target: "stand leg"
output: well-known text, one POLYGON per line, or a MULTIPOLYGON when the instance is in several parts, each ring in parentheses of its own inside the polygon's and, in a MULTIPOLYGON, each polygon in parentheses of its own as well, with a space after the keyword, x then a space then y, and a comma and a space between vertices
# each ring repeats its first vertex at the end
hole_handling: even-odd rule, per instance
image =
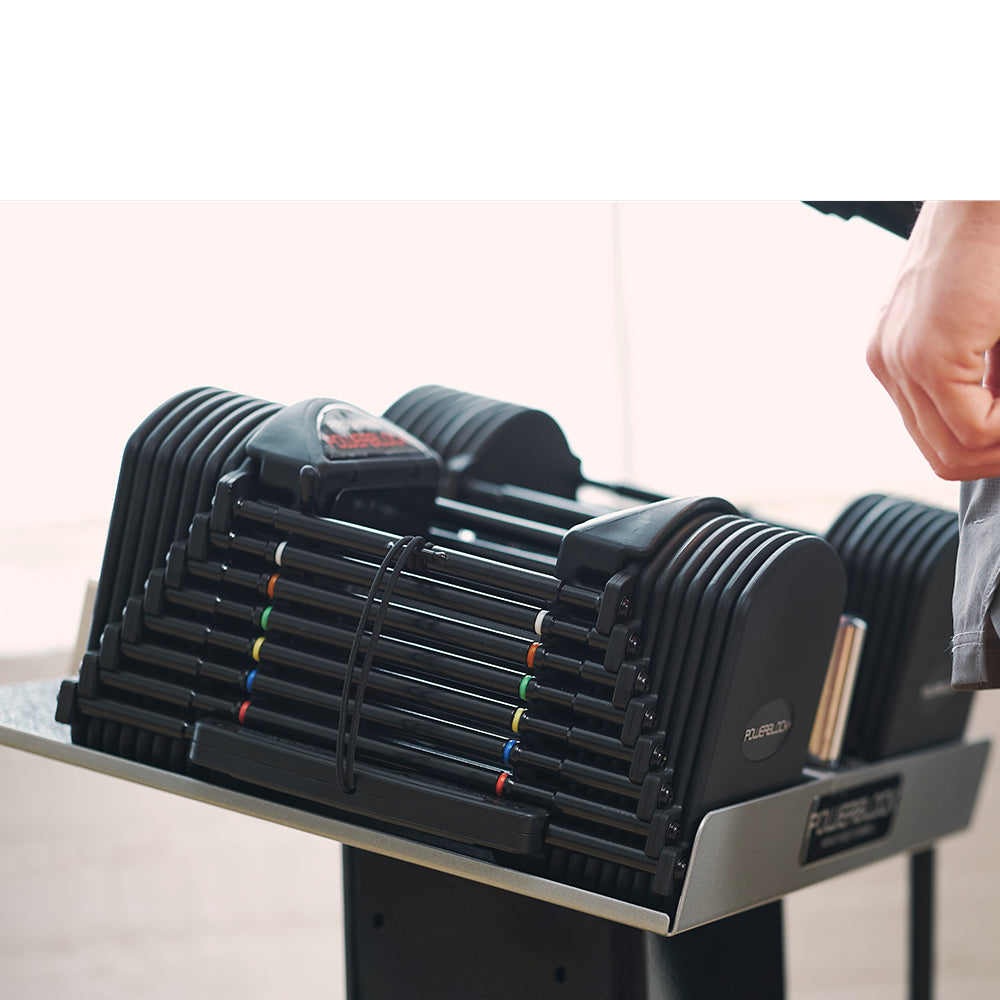
POLYGON ((931 1000, 933 993, 934 925, 934 871, 935 853, 933 847, 913 854, 910 858, 910 992, 911 1000, 931 1000))
POLYGON ((702 1000, 709 997, 739 997, 743 1000, 782 1000, 784 995, 780 903, 774 903, 669 939, 548 903, 359 850, 343 848, 348 1000, 370 1000, 404 996, 413 1000, 557 1000, 702 1000))
POLYGON ((701 1000, 708 998, 736 998, 740 1000, 783 1000, 785 993, 783 943, 783 905, 779 900, 669 938, 648 935, 647 968, 649 972, 649 997, 701 1000))

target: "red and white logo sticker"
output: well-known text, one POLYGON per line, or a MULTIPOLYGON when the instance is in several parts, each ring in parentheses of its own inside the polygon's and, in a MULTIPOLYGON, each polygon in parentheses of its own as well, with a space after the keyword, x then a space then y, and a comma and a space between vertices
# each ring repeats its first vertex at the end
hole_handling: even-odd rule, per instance
POLYGON ((317 418, 317 432, 323 447, 324 455, 328 460, 412 454, 421 454, 421 448, 411 437, 387 421, 344 404, 336 404, 322 408, 317 418))

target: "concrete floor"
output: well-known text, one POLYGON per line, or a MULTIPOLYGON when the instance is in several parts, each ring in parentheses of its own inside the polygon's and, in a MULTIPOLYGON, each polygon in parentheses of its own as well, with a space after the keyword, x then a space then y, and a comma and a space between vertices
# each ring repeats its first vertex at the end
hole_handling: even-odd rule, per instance
MULTIPOLYGON (((327 840, 4 747, 0 751, 0 785, 6 792, 0 835, 0 998, 74 998, 86 1000, 296 996, 336 1000, 344 995, 339 847, 327 840)), ((895 858, 788 896, 785 907, 787 988, 789 1000, 889 1000, 906 997, 907 867, 904 858, 895 858)), ((1000 814, 1000 774, 989 766, 971 830, 944 840, 938 850, 937 995, 954 1000, 979 1000, 996 994, 1000 967, 994 936, 1000 893, 1000 846, 992 833, 1000 814)), ((62 654, 0 662, 0 677, 6 682, 56 676, 66 671, 62 654)), ((970 737, 1000 732, 1000 696, 979 695, 970 725, 970 737)))

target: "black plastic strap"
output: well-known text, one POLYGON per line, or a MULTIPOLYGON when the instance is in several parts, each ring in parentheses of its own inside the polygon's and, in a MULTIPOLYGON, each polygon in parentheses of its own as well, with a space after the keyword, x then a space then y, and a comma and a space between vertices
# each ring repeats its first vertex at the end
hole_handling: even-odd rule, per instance
POLYGON ((353 769, 364 694, 375 651, 395 586, 412 553, 425 543, 421 536, 408 536, 396 539, 382 561, 371 584, 357 627, 346 665, 338 724, 336 755, 338 783, 343 792, 354 792, 353 769), (380 601, 380 605, 372 630, 356 688, 349 738, 346 729, 347 710, 354 672, 363 634, 375 600, 385 575, 391 565, 393 569, 380 601))

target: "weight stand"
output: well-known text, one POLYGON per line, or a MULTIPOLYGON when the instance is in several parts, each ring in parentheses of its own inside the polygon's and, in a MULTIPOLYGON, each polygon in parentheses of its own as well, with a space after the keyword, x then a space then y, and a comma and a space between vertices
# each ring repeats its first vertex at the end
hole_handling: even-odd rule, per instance
POLYGON ((345 847, 343 853, 348 1000, 368 1000, 404 996, 417 1000, 510 1000, 552 1000, 561 996, 577 1000, 684 1000, 696 997, 736 997, 781 1000, 784 996, 782 909, 780 900, 670 938, 392 859, 345 847))
MULTIPOLYGON (((784 1000, 783 908, 780 900, 722 919, 675 937, 667 937, 346 846, 343 850, 347 999, 358 1000, 406 995, 417 1000, 507 1000, 512 995, 527 1000, 572 997, 576 1000, 684 1000, 688 998, 738 996, 753 1000, 784 1000)), ((934 847, 910 854, 909 985, 911 1000, 931 1000, 934 994, 934 847)))
POLYGON ((837 772, 813 772, 807 782, 786 790, 708 813, 698 831, 676 917, 492 865, 475 858, 408 840, 72 744, 65 727, 52 721, 51 710, 59 680, 0 686, 0 743, 335 840, 345 845, 346 953, 350 1000, 368 997, 520 997, 599 996, 617 1000, 670 1000, 674 997, 736 996, 767 1000, 783 997, 781 896, 903 852, 910 856, 911 998, 927 1000, 932 996, 933 956, 934 842, 968 827, 988 758, 989 742, 952 743, 872 764, 859 764, 837 772), (813 862, 801 862, 802 837, 814 800, 898 777, 904 790, 892 827, 876 840, 813 862), (439 977, 475 976, 473 990, 462 993, 433 992, 439 977), (406 988, 383 992, 377 985, 393 977, 406 988), (711 976, 730 976, 740 989, 717 986, 711 976))

